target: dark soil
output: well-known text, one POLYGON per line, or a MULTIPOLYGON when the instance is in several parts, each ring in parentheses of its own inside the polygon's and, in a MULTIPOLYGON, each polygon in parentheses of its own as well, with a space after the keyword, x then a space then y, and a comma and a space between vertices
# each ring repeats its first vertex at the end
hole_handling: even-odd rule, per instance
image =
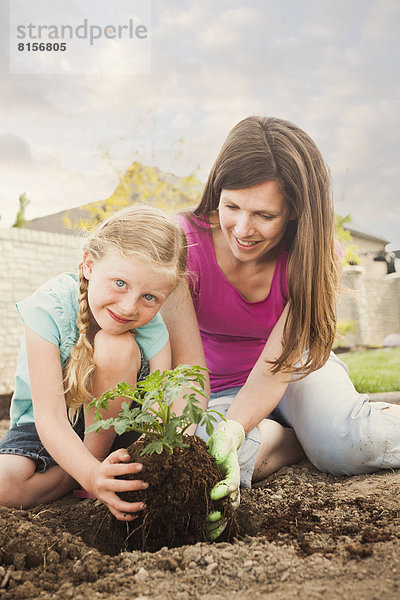
POLYGON ((153 553, 137 551, 123 552, 111 557, 90 544, 100 527, 105 535, 109 532, 108 525, 99 523, 99 514, 108 515, 105 507, 92 500, 77 501, 70 498, 28 511, 0 508, 0 599, 81 600, 262 600, 285 600, 294 598, 312 600, 399 600, 400 593, 400 472, 381 472, 377 474, 340 478, 319 472, 305 460, 299 465, 282 469, 253 489, 243 491, 241 504, 237 512, 241 532, 234 543, 198 543, 170 549, 164 547, 153 553))
POLYGON ((205 443, 196 436, 192 436, 184 441, 189 444, 188 448, 176 449, 173 454, 149 455, 141 456, 140 452, 146 444, 146 440, 139 440, 127 448, 133 462, 141 462, 144 468, 137 477, 149 482, 149 489, 136 492, 128 492, 120 495, 127 501, 145 502, 148 510, 139 512, 140 517, 129 524, 117 520, 101 502, 90 501, 80 505, 80 512, 75 508, 72 512, 62 504, 51 505, 43 510, 43 505, 31 511, 38 515, 42 524, 52 529, 56 525, 65 531, 80 536, 85 543, 105 554, 114 555, 122 551, 140 550, 154 552, 163 547, 171 548, 189 544, 208 541, 207 516, 211 510, 220 510, 230 522, 224 534, 224 539, 233 538, 238 534, 238 528, 234 513, 228 501, 213 502, 210 498, 210 490, 221 478, 214 460, 208 452, 205 443))
POLYGON ((138 550, 156 551, 165 545, 169 548, 200 542, 208 540, 207 517, 211 511, 219 510, 228 521, 227 537, 232 538, 237 534, 237 525, 231 505, 227 500, 216 502, 211 500, 210 493, 214 485, 221 480, 221 475, 215 463, 215 459, 210 455, 204 442, 196 436, 184 436, 184 442, 189 446, 175 449, 172 455, 166 453, 142 456, 141 452, 149 440, 139 440, 127 448, 133 462, 141 462, 144 468, 137 477, 149 482, 149 489, 138 492, 121 493, 121 497, 128 502, 143 501, 148 509, 136 520, 130 524, 128 537, 125 523, 117 522, 119 528, 113 528, 118 540, 115 545, 119 550, 138 550))
POLYGON ((204 542, 172 548, 162 547, 157 552, 128 551, 113 555, 105 543, 98 544, 99 536, 104 540, 109 537, 108 510, 96 500, 78 501, 69 496, 55 503, 23 511, 0 507, 0 600, 210 600, 400 600, 400 470, 352 477, 337 477, 319 472, 307 460, 297 465, 282 469, 250 490, 243 490, 241 504, 236 512, 239 524, 239 535, 232 543, 214 543, 204 542))

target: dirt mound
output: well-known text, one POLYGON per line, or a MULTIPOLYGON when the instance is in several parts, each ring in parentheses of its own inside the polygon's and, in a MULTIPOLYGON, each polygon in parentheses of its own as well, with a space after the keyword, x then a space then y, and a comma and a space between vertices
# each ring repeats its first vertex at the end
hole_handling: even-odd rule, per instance
POLYGON ((143 440, 137 441, 128 449, 134 461, 141 461, 143 468, 139 476, 151 484, 148 490, 121 494, 128 501, 144 501, 148 507, 144 514, 130 524, 116 520, 106 507, 97 501, 84 501, 78 505, 62 502, 36 508, 31 511, 37 521, 49 528, 52 532, 65 531, 79 536, 86 545, 95 548, 101 553, 113 556, 125 550, 146 550, 153 552, 165 546, 170 548, 207 540, 207 511, 216 510, 223 512, 228 520, 229 525, 224 533, 224 539, 233 538, 239 532, 234 512, 228 502, 212 502, 209 494, 212 488, 221 478, 213 458, 207 451, 205 443, 194 435, 185 440, 190 444, 189 448, 175 449, 174 454, 150 455, 140 456, 140 452, 147 442, 143 440), (157 495, 149 493, 154 485, 157 490, 157 495))
POLYGON ((231 505, 226 499, 218 502, 212 501, 210 495, 212 488, 222 479, 214 459, 210 454, 204 441, 196 436, 184 436, 183 440, 187 447, 175 448, 172 454, 167 453, 148 455, 141 454, 150 439, 145 438, 135 442, 127 449, 133 462, 142 462, 143 468, 140 474, 134 476, 149 482, 149 488, 143 491, 122 493, 121 497, 128 502, 143 501, 147 507, 147 511, 139 513, 139 517, 128 526, 114 519, 111 528, 115 535, 114 544, 117 549, 158 551, 163 546, 170 548, 208 540, 207 516, 212 511, 220 511, 228 522, 224 537, 231 539, 237 534, 237 524, 231 505))
POLYGON ((98 598, 102 600, 226 600, 255 600, 267 597, 273 600, 301 599, 394 600, 400 597, 400 472, 385 472, 348 478, 339 478, 320 473, 305 461, 298 466, 282 469, 255 488, 243 491, 241 505, 237 512, 241 536, 233 543, 199 543, 172 549, 163 548, 154 553, 126 552, 113 556, 101 553, 89 543, 101 510, 106 516, 107 510, 94 500, 77 501, 67 498, 60 502, 27 511, 0 508, 0 599, 18 600, 23 598, 53 600, 98 598))

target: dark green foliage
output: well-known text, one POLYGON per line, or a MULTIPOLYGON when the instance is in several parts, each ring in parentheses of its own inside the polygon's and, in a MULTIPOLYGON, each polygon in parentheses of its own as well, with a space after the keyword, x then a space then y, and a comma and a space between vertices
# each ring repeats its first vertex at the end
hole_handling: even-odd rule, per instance
POLYGON ((181 365, 172 370, 156 371, 140 382, 134 387, 124 382, 118 384, 115 388, 104 393, 99 399, 95 399, 90 403, 88 408, 95 407, 94 417, 95 421, 86 432, 108 429, 113 426, 118 436, 128 431, 135 431, 143 434, 151 440, 143 450, 142 454, 161 453, 165 450, 172 454, 174 448, 188 446, 183 441, 183 435, 192 423, 205 425, 209 436, 212 433, 216 419, 215 414, 220 414, 212 410, 202 410, 196 397, 196 392, 208 398, 204 391, 205 375, 206 369, 196 366, 181 365), (120 412, 116 418, 102 419, 101 410, 108 410, 110 401, 117 397, 123 397, 129 400, 122 403, 120 412), (186 405, 181 416, 177 416, 171 409, 172 402, 180 396, 186 400, 186 405))

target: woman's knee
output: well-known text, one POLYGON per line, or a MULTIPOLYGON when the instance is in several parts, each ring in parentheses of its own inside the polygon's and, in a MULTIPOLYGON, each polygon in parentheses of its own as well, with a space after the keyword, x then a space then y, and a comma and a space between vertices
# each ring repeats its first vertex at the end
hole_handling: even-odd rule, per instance
POLYGON ((337 475, 355 475, 375 472, 382 468, 383 457, 385 449, 383 444, 380 446, 376 441, 371 445, 365 444, 360 441, 358 444, 348 443, 345 442, 332 447, 327 450, 326 447, 314 447, 310 450, 306 452, 307 457, 313 465, 321 471, 337 475))
POLYGON ((377 471, 383 467, 388 445, 388 441, 384 424, 378 411, 367 401, 361 401, 359 407, 344 419, 321 423, 318 434, 313 436, 311 432, 307 439, 302 439, 302 444, 308 458, 319 470, 337 475, 353 475, 377 471))
POLYGON ((388 448, 394 439, 398 440, 398 434, 391 433, 397 422, 393 419, 394 425, 389 424, 382 411, 368 401, 368 396, 359 394, 355 389, 344 365, 336 356, 332 355, 325 366, 301 380, 291 382, 278 407, 278 411, 285 422, 293 427, 300 442, 309 460, 320 470, 338 475, 351 475, 372 472, 384 467, 398 465, 398 458, 395 454, 391 464, 387 462, 388 448))
POLYGON ((96 367, 102 370, 106 370, 110 373, 115 372, 117 373, 132 369, 133 366, 138 369, 140 365, 141 356, 139 347, 133 335, 129 332, 117 335, 110 334, 102 330, 95 335, 94 342, 94 360, 96 367))

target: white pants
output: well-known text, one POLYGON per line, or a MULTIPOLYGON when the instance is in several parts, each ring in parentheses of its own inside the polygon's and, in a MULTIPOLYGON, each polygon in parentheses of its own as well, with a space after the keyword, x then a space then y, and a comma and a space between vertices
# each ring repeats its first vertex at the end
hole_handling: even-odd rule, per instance
MULTIPOLYGON (((319 470, 338 475, 351 475, 372 472, 385 468, 400 468, 400 420, 392 416, 386 408, 391 405, 383 402, 369 402, 367 395, 359 394, 355 389, 349 377, 347 366, 333 352, 324 367, 301 379, 292 381, 276 408, 269 417, 293 428, 307 457, 319 470)), ((233 388, 211 395, 210 405, 225 414, 231 402, 241 388, 233 388)), ((249 447, 246 452, 247 440, 252 448, 251 459, 253 470, 258 450, 257 439, 257 431, 253 430, 248 435, 243 445, 243 458, 245 457, 246 484, 243 480, 244 486, 249 485, 249 447)), ((198 434, 205 439, 204 432, 199 427, 198 434)), ((242 469, 241 451, 238 452, 239 461, 242 469)))
POLYGON ((348 368, 333 352, 324 366, 301 380, 291 382, 277 407, 277 415, 281 417, 285 423, 293 428, 308 458, 319 470, 336 474, 352 475, 371 472, 384 468, 400 468, 400 420, 394 417, 385 408, 391 405, 381 402, 369 402, 367 395, 357 393, 348 375, 348 368))

